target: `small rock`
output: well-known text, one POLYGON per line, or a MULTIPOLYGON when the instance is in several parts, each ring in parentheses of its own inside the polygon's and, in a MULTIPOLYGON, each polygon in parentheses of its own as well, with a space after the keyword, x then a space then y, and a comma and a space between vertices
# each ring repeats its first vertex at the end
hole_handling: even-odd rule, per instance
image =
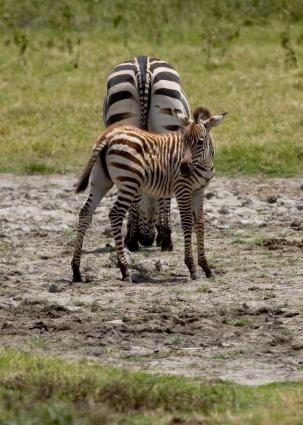
POLYGON ((265 314, 269 312, 269 308, 265 306, 261 306, 263 307, 258 308, 255 313, 257 315, 265 314))
POLYGON ((42 321, 38 321, 34 322, 32 326, 28 329, 32 330, 37 329, 48 331, 48 327, 46 323, 42 321))
POLYGON ((107 237, 111 237, 113 236, 111 227, 106 227, 103 231, 103 235, 107 237))
POLYGON ((216 196, 216 193, 212 192, 206 192, 208 193, 204 193, 206 194, 204 195, 206 199, 210 199, 216 196))
POLYGON ((260 289, 260 288, 256 286, 251 286, 253 287, 249 287, 248 290, 253 291, 261 290, 260 289))
POLYGON ((303 204, 297 204, 296 207, 299 211, 303 211, 303 204))
POLYGON ((294 316, 300 315, 300 312, 296 311, 288 311, 290 312, 285 312, 284 317, 289 318, 296 317, 294 316))
POLYGON ((290 225, 290 227, 294 230, 298 231, 303 230, 303 221, 301 221, 297 219, 293 221, 290 225))
POLYGON ((229 214, 230 212, 228 208, 224 205, 218 210, 218 213, 225 215, 229 214))
POLYGON ((248 198, 242 201, 242 207, 245 207, 252 204, 252 200, 248 198))
POLYGON ((279 197, 275 195, 271 195, 273 196, 268 196, 266 199, 268 203, 272 204, 276 203, 279 197))
POLYGON ((292 344, 291 348, 295 351, 303 350, 303 340, 301 341, 296 341, 292 344))
POLYGON ((51 284, 48 289, 49 292, 52 293, 56 293, 61 292, 61 289, 55 284, 51 284))
POLYGON ((271 345, 274 346, 278 345, 283 344, 289 343, 291 338, 285 335, 278 335, 272 338, 271 345))
POLYGON ((160 260, 157 260, 155 263, 155 267, 156 271, 160 272, 162 268, 162 265, 160 260))
POLYGON ((1 329, 5 329, 10 327, 14 327, 13 326, 12 322, 8 321, 6 321, 2 323, 1 329))

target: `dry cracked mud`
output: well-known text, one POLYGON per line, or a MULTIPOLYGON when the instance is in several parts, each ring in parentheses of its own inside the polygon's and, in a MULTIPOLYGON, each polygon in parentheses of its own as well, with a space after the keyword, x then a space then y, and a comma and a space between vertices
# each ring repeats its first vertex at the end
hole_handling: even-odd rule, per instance
POLYGON ((0 330, 1 345, 18 347, 27 350, 39 350, 72 358, 88 358, 98 362, 140 370, 200 377, 209 379, 218 378, 249 384, 260 384, 280 380, 303 379, 303 181, 299 179, 217 178, 211 183, 206 193, 205 207, 207 224, 206 233, 207 256, 217 273, 215 279, 207 280, 202 276, 198 281, 190 281, 183 261, 182 236, 178 212, 173 201, 173 227, 174 253, 163 253, 155 246, 131 255, 134 285, 121 283, 119 270, 115 267, 115 256, 107 215, 115 195, 112 191, 98 209, 86 238, 82 266, 85 282, 77 285, 71 282, 70 260, 78 213, 86 195, 76 197, 73 192, 74 176, 29 176, 1 175, 0 190, 0 330))

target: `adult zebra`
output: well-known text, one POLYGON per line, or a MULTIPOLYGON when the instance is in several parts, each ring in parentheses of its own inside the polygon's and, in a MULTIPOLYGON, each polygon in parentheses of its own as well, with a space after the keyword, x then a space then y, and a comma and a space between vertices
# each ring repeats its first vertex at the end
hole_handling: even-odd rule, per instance
MULTIPOLYGON (((104 103, 103 116, 105 125, 109 126, 115 123, 133 125, 141 129, 156 133, 179 130, 180 124, 176 117, 160 112, 158 106, 162 108, 172 108, 190 118, 190 112, 187 99, 181 87, 179 74, 169 63, 153 57, 145 56, 139 56, 121 63, 114 68, 107 81, 107 93, 104 103)), ((155 200, 144 195, 136 197, 130 209, 125 243, 130 250, 134 251, 139 248, 139 241, 142 245, 149 246, 154 242, 156 217, 157 215, 157 245, 160 245, 162 250, 172 250, 173 246, 171 238, 170 198, 155 200)))

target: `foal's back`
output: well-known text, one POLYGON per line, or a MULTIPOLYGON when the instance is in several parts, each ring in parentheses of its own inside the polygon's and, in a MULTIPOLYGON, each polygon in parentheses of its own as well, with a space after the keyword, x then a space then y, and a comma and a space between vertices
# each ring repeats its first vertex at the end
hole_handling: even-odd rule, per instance
POLYGON ((145 194, 154 198, 160 198, 164 196, 171 196, 174 191, 174 182, 178 176, 180 166, 182 150, 180 133, 168 133, 160 135, 146 132, 131 126, 124 126, 108 131, 106 136, 108 140, 106 154, 106 163, 109 175, 116 186, 120 189, 126 186, 137 187, 140 192, 145 194))

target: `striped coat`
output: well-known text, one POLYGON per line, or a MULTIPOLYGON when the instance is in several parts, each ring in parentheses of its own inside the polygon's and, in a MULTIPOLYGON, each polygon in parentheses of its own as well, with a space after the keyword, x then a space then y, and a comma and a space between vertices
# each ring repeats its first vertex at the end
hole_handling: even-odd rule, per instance
POLYGON ((198 254, 198 262, 208 278, 213 275, 205 257, 204 244, 203 190, 214 174, 213 162, 214 150, 210 130, 214 126, 218 125, 224 118, 224 114, 217 115, 212 117, 206 108, 199 108, 194 112, 194 122, 183 114, 170 108, 161 108, 159 112, 175 116, 179 120, 181 131, 160 135, 144 131, 132 126, 114 126, 105 131, 98 139, 95 145, 90 159, 77 185, 77 193, 85 190, 91 177, 91 190, 88 200, 80 212, 77 237, 72 264, 73 274, 75 282, 81 280, 80 267, 80 260, 84 235, 92 217, 94 211, 100 201, 113 185, 117 186, 118 192, 117 199, 109 214, 112 229, 115 240, 118 262, 122 275, 123 280, 131 281, 126 254, 121 234, 121 230, 124 217, 135 197, 141 193, 153 198, 158 199, 175 195, 181 215, 181 222, 184 235, 184 247, 185 263, 189 270, 192 279, 197 279, 197 274, 192 253, 192 229, 194 224, 197 236, 198 254))

